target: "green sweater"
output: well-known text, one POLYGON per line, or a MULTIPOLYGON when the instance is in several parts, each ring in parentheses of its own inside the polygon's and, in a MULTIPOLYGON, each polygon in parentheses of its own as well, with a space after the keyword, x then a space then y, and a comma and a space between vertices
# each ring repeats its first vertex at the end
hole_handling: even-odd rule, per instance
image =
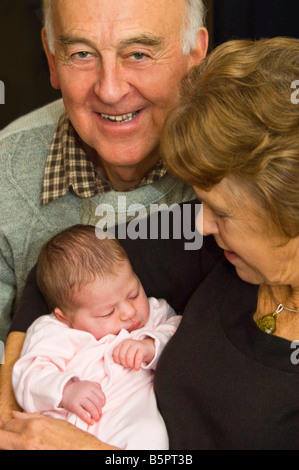
POLYGON ((80 198, 70 191, 64 196, 45 206, 41 206, 40 199, 45 164, 58 120, 65 110, 61 99, 15 121, 0 133, 0 340, 5 341, 13 313, 14 308, 20 297, 29 271, 36 262, 42 245, 53 235, 68 227, 79 223, 97 225, 99 221, 99 208, 111 210, 112 219, 103 213, 104 220, 114 220, 113 215, 117 213, 122 222, 127 216, 127 209, 134 204, 141 204, 149 210, 150 205, 181 203, 195 198, 192 189, 168 174, 158 182, 127 192, 111 192, 91 198, 80 198))

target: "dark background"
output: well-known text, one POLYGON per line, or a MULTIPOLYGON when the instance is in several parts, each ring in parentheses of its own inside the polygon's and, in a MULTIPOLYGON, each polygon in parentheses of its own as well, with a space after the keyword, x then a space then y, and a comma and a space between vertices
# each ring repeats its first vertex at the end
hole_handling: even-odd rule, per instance
MULTIPOLYGON (((0 0, 0 79, 5 83, 5 104, 0 105, 0 129, 15 119, 35 109, 60 97, 60 92, 51 88, 49 80, 48 67, 42 48, 40 33, 42 23, 41 6, 41 0, 0 0)), ((287 36, 299 38, 299 0, 205 0, 209 10, 207 23, 210 34, 210 49, 230 39, 241 38, 257 39, 278 36, 287 36)))

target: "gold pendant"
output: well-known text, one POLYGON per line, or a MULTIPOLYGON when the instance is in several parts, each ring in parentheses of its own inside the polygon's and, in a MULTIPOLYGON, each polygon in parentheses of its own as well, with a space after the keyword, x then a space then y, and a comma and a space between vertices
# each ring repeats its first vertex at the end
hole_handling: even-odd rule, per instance
POLYGON ((275 333, 276 329, 276 312, 273 314, 267 315, 256 321, 257 326, 264 332, 271 335, 275 333))
POLYGON ((279 305, 274 313, 263 316, 263 317, 256 321, 257 326, 264 332, 271 335, 275 333, 276 329, 276 317, 284 308, 283 304, 279 304, 279 305))

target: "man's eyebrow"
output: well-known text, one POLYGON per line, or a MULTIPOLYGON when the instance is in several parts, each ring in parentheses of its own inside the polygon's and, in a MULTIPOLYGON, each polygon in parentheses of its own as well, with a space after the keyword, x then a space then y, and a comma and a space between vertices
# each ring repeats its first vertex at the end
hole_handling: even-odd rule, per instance
POLYGON ((60 45, 65 47, 66 46, 74 45, 80 43, 85 44, 93 48, 95 48, 95 47, 94 43, 86 38, 69 35, 65 35, 64 37, 63 35, 59 37, 58 41, 60 45))
MULTIPOLYGON (((158 49, 162 47, 164 40, 162 37, 155 36, 151 35, 144 34, 136 36, 126 38, 121 40, 118 46, 121 50, 132 45, 143 45, 153 47, 158 49)), ((96 48, 96 46, 93 41, 88 40, 87 38, 70 35, 61 35, 58 41, 61 46, 64 47, 80 43, 85 44, 91 47, 96 48)))
POLYGON ((138 36, 132 37, 126 38, 128 39, 123 39, 120 43, 120 48, 124 48, 136 44, 144 45, 156 48, 161 48, 162 44, 163 46, 164 39, 161 37, 144 34, 138 36))

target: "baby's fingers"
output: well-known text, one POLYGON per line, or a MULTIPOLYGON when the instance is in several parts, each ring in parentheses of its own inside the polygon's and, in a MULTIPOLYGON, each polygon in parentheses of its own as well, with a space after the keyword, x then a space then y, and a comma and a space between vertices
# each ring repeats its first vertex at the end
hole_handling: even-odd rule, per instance
POLYGON ((96 383, 88 383, 89 387, 85 395, 81 397, 81 398, 76 405, 75 413, 85 422, 89 425, 92 425, 100 419, 102 415, 102 409, 106 403, 106 399, 105 395, 102 390, 101 385, 96 383))
POLYGON ((85 398, 78 406, 75 412, 86 424, 90 425, 90 426, 99 421, 102 415, 102 407, 95 404, 96 399, 95 401, 94 399, 90 400, 89 398, 85 398))
POLYGON ((92 415, 92 410, 94 415, 96 412, 96 407, 87 399, 86 399, 79 404, 77 404, 74 408, 74 413, 83 421, 90 426, 92 426, 95 422, 95 421, 92 415))
POLYGON ((131 340, 125 340, 122 342, 117 346, 116 347, 113 352, 113 358, 115 362, 123 366, 123 367, 130 368, 134 367, 134 361, 135 353, 133 357, 132 350, 133 347, 134 349, 134 341, 133 346, 131 340))
POLYGON ((126 367, 127 367, 126 362, 126 357, 127 351, 130 346, 128 341, 124 340, 118 345, 114 348, 113 353, 113 358, 115 362, 126 367))
POLYGON ((112 355, 114 362, 119 363, 117 364, 121 363, 119 361, 119 355, 120 343, 119 345, 115 347, 112 353, 112 355))
POLYGON ((95 407, 96 411, 93 411, 91 414, 93 418, 97 421, 99 420, 102 414, 102 410, 106 403, 106 397, 102 390, 101 386, 99 384, 95 384, 95 387, 92 391, 91 389, 91 393, 88 397, 91 402, 95 407))
POLYGON ((143 360, 144 357, 143 352, 142 350, 137 350, 135 355, 134 362, 133 366, 136 371, 139 371, 141 367, 143 360))

